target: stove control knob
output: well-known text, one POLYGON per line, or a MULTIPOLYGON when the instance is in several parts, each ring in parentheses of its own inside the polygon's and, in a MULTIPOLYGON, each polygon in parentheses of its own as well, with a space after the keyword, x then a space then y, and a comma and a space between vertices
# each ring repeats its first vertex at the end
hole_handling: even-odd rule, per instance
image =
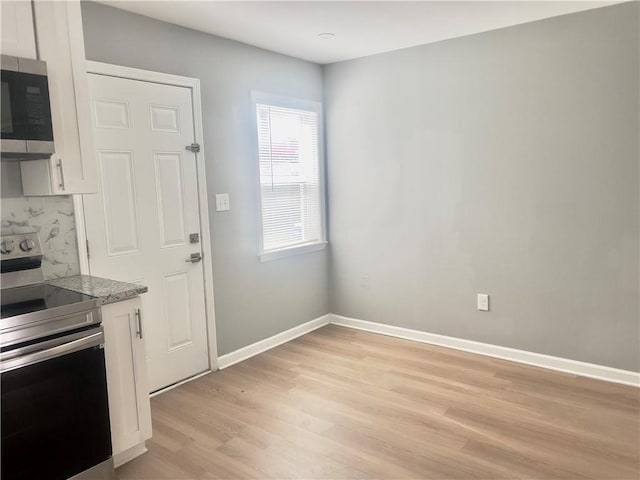
POLYGON ((14 247, 14 241, 10 240, 6 240, 8 241, 2 241, 0 244, 0 252, 3 254, 8 254, 12 252, 14 247))
POLYGON ((35 247, 35 243, 34 241, 29 239, 25 239, 20 242, 20 249, 25 252, 29 252, 30 251, 35 247))

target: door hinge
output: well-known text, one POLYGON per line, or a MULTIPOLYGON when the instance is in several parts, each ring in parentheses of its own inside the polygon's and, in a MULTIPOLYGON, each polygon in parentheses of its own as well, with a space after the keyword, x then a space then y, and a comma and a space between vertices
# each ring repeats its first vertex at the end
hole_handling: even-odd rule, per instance
POLYGON ((86 242, 86 246, 87 258, 91 257, 90 256, 89 242, 87 238, 86 242))
POLYGON ((192 143, 191 145, 184 147, 187 148, 185 149, 194 153, 199 153, 200 151, 200 145, 197 143, 192 143))

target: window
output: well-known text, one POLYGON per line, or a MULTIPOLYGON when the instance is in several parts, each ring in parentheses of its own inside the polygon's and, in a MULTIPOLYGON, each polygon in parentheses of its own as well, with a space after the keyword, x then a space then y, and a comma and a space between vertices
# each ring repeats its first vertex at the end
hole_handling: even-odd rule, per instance
POLYGON ((323 189, 321 165, 321 107, 319 103, 299 101, 261 94, 254 94, 257 122, 262 221, 262 244, 261 261, 269 260, 292 254, 303 253, 324 248, 325 243, 323 205, 323 189))

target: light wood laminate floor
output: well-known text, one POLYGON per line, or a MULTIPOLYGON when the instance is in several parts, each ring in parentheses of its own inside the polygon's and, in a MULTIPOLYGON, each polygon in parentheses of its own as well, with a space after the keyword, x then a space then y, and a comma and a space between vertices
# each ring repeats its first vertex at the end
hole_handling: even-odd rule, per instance
POLYGON ((330 325, 219 372, 213 373, 151 399, 154 437, 148 444, 149 452, 117 470, 118 479, 197 479, 201 478, 310 479, 493 479, 638 479, 640 442, 639 389, 565 374, 458 351, 330 325))

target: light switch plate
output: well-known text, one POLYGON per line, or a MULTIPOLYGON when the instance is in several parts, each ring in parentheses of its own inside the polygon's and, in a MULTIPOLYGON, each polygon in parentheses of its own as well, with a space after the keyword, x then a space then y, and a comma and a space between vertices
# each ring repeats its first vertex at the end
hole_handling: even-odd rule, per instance
POLYGON ((216 194, 216 211, 226 211, 230 210, 229 194, 227 193, 223 193, 225 194, 216 194))
POLYGON ((489 295, 487 294, 477 294, 477 309, 480 311, 489 311, 489 295))

